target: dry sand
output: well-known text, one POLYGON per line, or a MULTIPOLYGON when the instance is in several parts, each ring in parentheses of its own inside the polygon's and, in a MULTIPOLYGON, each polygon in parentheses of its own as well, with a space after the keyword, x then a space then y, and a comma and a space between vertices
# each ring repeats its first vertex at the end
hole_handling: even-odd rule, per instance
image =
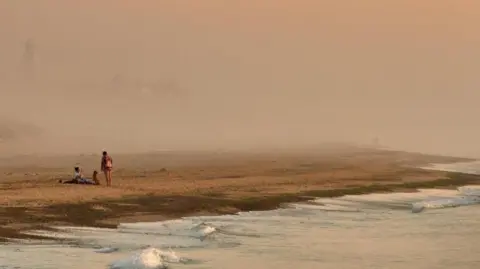
MULTIPOLYGON (((467 160, 463 159, 401 152, 351 148, 340 150, 323 150, 316 152, 299 151, 295 152, 239 153, 211 153, 190 152, 113 155, 115 168, 113 176, 113 187, 59 184, 58 179, 69 179, 74 164, 80 163, 88 175, 99 166, 100 156, 55 156, 47 157, 21 156, 0 160, 0 237, 21 237, 18 231, 35 227, 59 224, 114 227, 120 222, 155 221, 191 215, 232 213, 245 210, 267 210, 275 208, 286 202, 299 202, 315 196, 335 196, 351 193, 364 193, 378 191, 412 190, 418 187, 448 186, 476 182, 476 176, 424 170, 410 167, 432 163, 445 163, 467 160)), ((100 180, 104 184, 104 177, 100 174, 100 180)))

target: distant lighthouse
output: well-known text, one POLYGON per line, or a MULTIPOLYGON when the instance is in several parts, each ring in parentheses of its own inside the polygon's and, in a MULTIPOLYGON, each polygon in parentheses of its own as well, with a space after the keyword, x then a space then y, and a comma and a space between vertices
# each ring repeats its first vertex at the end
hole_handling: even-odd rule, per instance
POLYGON ((34 43, 32 39, 28 39, 25 43, 24 47, 23 62, 23 68, 24 76, 27 81, 31 81, 34 79, 35 67, 35 47, 34 43))

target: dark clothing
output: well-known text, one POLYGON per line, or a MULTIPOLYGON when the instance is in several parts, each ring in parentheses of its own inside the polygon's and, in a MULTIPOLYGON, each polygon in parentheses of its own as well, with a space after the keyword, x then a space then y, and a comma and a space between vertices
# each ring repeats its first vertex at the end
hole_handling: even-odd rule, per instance
POLYGON ((76 184, 93 185, 98 185, 98 184, 89 180, 83 179, 85 180, 81 180, 73 179, 72 180, 64 181, 65 182, 60 181, 60 183, 67 184, 76 184))
POLYGON ((67 184, 78 184, 79 183, 77 179, 71 179, 73 180, 63 181, 65 182, 60 181, 60 183, 67 184))

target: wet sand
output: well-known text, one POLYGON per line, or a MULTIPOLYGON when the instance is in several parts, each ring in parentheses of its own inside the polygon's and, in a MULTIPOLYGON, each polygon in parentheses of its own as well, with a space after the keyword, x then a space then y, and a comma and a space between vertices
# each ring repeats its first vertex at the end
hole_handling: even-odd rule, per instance
MULTIPOLYGON (((250 210, 269 210, 277 208, 284 203, 305 201, 314 197, 325 197, 376 192, 404 191, 419 188, 444 187, 456 186, 480 182, 480 176, 424 170, 411 167, 435 163, 450 163, 470 160, 460 158, 425 155, 412 153, 355 148, 339 148, 314 151, 252 153, 187 152, 113 155, 114 161, 113 187, 58 184, 59 179, 69 179, 72 173, 73 165, 79 163, 87 176, 99 166, 100 156, 94 155, 70 156, 19 156, 0 160, 0 237, 27 238, 18 231, 34 228, 61 225, 115 227, 122 222, 155 221, 194 215, 226 214, 250 210)), ((99 178, 104 185, 105 181, 102 173, 99 178)))

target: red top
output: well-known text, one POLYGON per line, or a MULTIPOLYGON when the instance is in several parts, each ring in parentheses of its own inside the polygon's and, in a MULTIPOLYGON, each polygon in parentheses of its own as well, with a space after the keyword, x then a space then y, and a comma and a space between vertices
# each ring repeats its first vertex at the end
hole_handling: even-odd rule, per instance
POLYGON ((107 167, 107 169, 111 169, 113 165, 113 161, 111 157, 108 155, 102 157, 101 167, 102 171, 106 169, 107 167))

